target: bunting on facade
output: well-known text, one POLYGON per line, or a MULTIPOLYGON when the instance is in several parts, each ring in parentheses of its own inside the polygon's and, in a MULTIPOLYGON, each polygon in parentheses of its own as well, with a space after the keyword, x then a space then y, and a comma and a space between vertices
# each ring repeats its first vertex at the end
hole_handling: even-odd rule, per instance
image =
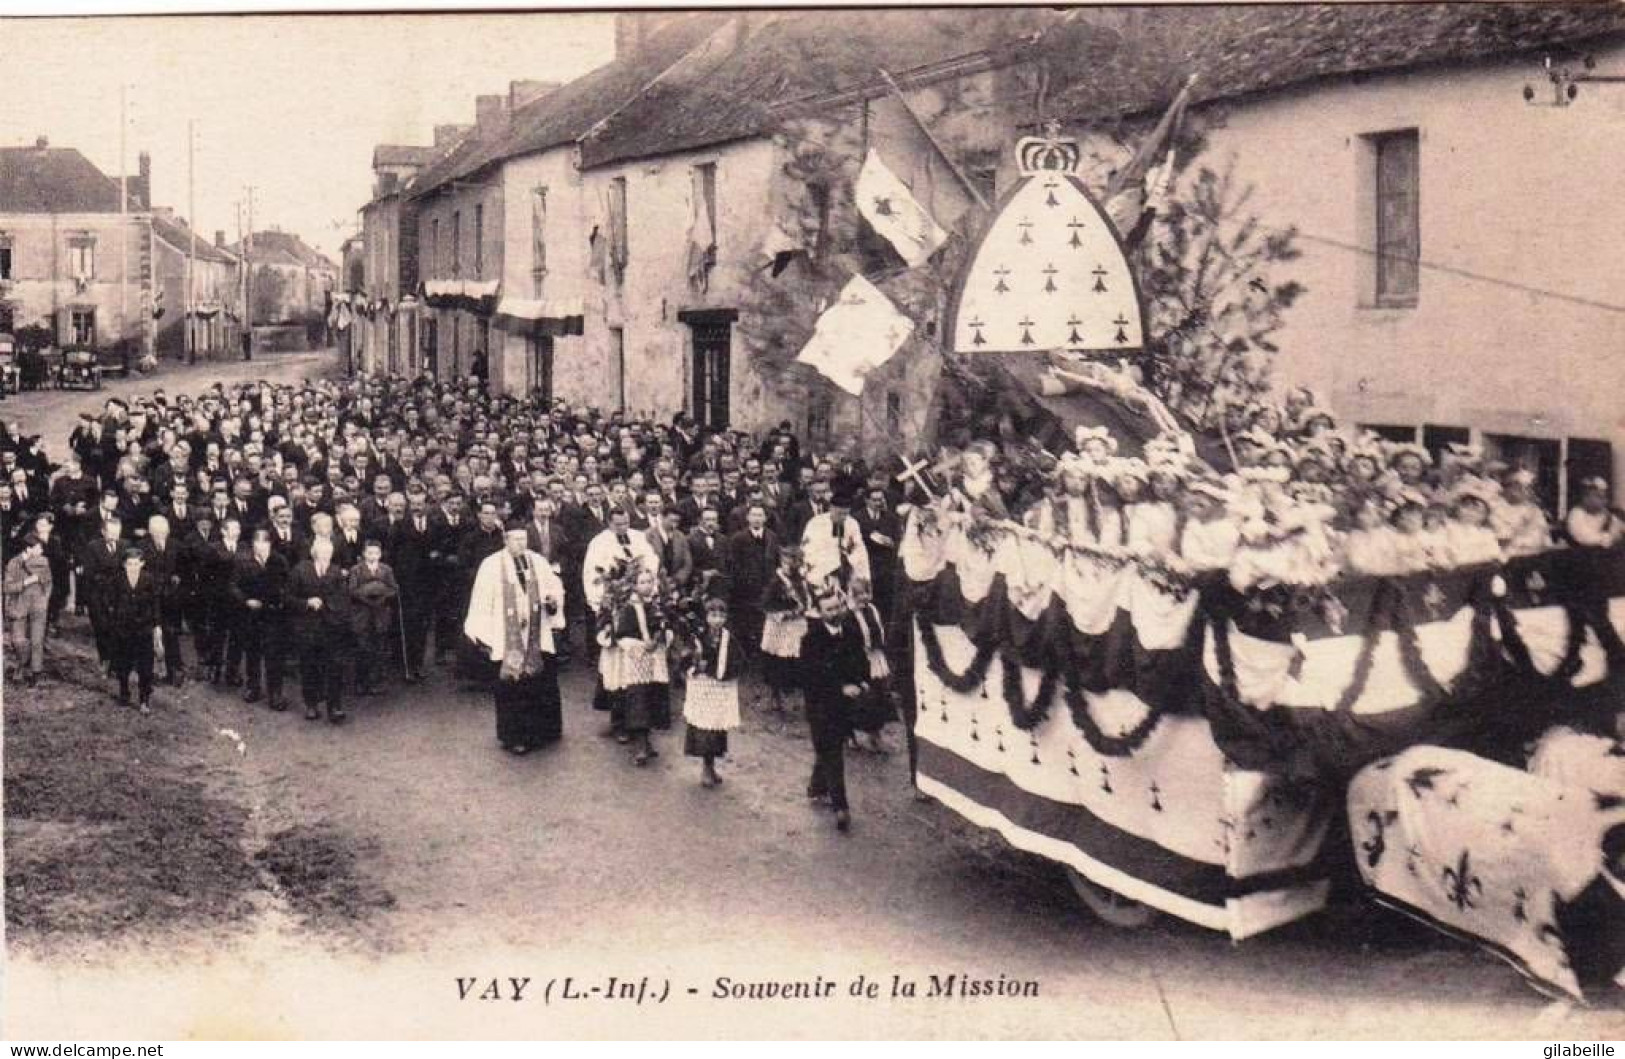
POLYGON ((886 239, 911 268, 924 264, 946 241, 948 236, 925 207, 916 200, 907 186, 885 164, 872 148, 866 155, 854 188, 857 207, 861 215, 878 234, 886 239))
POLYGON ((813 335, 797 357, 797 361, 810 366, 851 395, 860 397, 868 374, 888 361, 912 335, 914 324, 880 290, 860 275, 855 275, 843 289, 837 301, 819 317, 813 335))

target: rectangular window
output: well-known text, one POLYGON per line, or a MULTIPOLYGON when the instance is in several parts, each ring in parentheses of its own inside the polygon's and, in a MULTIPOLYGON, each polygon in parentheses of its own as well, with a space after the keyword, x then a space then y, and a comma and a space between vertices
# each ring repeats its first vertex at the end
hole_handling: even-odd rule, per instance
POLYGON ((610 266, 617 282, 622 282, 629 261, 628 204, 627 180, 623 177, 617 177, 611 181, 609 206, 610 266))
POLYGON ((423 278, 430 279, 438 278, 440 274, 438 255, 439 243, 439 232, 440 222, 438 218, 431 219, 430 231, 429 250, 427 257, 428 275, 423 278))
POLYGON ((1401 443, 1416 443, 1418 439, 1418 432, 1416 426, 1395 424, 1358 423, 1359 430, 1371 432, 1386 441, 1401 443))
POLYGON ((89 281, 95 279, 95 244, 93 240, 77 239, 70 244, 69 253, 69 265, 70 275, 77 280, 89 281))
POLYGON ((817 446, 821 448, 827 447, 830 443, 832 431, 833 401, 827 391, 809 394, 806 426, 808 438, 817 446))
POLYGON ((903 426, 902 401, 900 392, 894 390, 889 390, 886 397, 886 418, 888 431, 892 434, 894 438, 901 434, 903 426))
POLYGON ((0 280, 9 280, 13 278, 12 247, 8 244, 0 243, 0 280))
POLYGON ((1375 300, 1379 306, 1413 306, 1418 298, 1420 246, 1419 215, 1419 135, 1416 128, 1380 134, 1372 138, 1374 160, 1376 281, 1375 300))
POLYGON ((0 334, 12 334, 15 330, 15 324, 14 311, 10 306, 0 305, 0 334))
POLYGON ((484 227, 483 204, 476 204, 474 215, 473 248, 473 265, 475 278, 481 278, 483 269, 483 247, 484 227))
POLYGON ((1436 467, 1440 465, 1451 444, 1467 445, 1470 441, 1471 436, 1469 428, 1431 424, 1425 424, 1422 431, 1422 444, 1431 453, 1436 467))
POLYGON ((73 344, 77 346, 87 347, 94 346, 96 341, 95 310, 91 309, 72 309, 70 313, 70 337, 73 344))
POLYGON ((461 211, 454 211, 451 220, 451 276, 460 276, 461 260, 461 248, 460 244, 461 226, 461 211))

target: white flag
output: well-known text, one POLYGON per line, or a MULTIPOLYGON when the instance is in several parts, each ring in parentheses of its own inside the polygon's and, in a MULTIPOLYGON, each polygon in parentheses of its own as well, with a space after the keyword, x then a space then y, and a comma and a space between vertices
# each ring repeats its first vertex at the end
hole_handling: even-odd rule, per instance
POLYGON ((813 335, 796 360, 813 367, 832 382, 854 396, 861 395, 867 374, 890 359, 912 334, 914 324, 878 289, 859 274, 850 280, 835 303, 820 316, 813 335))
POLYGON ((880 235, 888 241, 910 267, 916 267, 926 261, 947 240, 947 234, 872 149, 867 154, 856 183, 854 192, 860 214, 880 235))

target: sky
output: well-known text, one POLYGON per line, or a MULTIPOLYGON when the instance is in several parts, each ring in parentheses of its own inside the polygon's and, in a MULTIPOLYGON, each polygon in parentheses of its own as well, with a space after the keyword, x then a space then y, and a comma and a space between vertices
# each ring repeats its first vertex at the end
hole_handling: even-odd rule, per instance
POLYGON ((112 177, 119 175, 120 86, 128 86, 126 165, 134 176, 138 151, 151 151, 154 201, 188 217, 187 121, 195 121, 195 227, 205 236, 224 228, 228 242, 236 241, 237 207, 253 184, 255 229, 277 227, 297 233, 336 260, 339 244, 359 227, 357 210, 371 197, 371 152, 377 143, 431 144, 434 124, 473 123, 475 95, 505 93, 511 79, 568 81, 613 58, 613 17, 607 14, 560 14, 227 16, 221 17, 107 17, 72 19, 0 19, 7 54, 28 57, 28 76, 8 78, 0 98, 0 146, 30 145, 42 134, 55 146, 76 147, 112 177))

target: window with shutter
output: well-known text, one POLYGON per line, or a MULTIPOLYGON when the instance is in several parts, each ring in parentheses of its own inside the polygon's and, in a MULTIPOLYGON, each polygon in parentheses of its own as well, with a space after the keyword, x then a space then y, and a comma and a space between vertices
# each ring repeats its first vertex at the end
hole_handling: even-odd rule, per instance
POLYGON ((1416 129, 1381 134, 1373 138, 1375 151, 1375 195, 1376 303, 1385 306, 1415 305, 1418 296, 1420 245, 1419 214, 1419 137, 1416 129))

